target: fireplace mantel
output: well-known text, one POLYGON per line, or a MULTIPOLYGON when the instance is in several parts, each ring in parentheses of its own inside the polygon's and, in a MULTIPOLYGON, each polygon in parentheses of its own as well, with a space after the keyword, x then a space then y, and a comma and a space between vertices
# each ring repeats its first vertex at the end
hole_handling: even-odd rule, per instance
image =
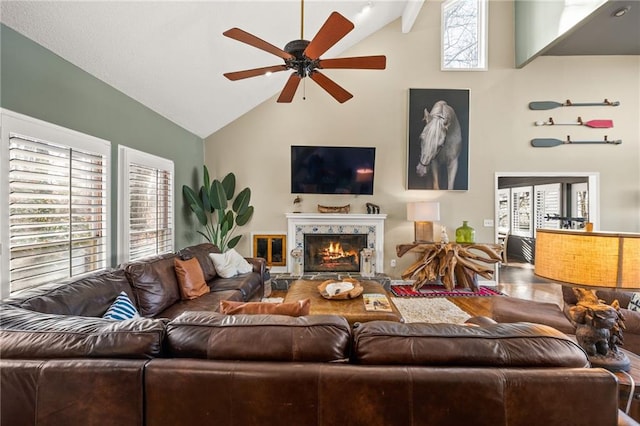
POLYGON ((376 272, 382 273, 384 266, 384 222, 387 216, 386 214, 349 214, 327 213, 286 213, 288 223, 287 234, 287 268, 288 272, 293 272, 293 259, 291 255, 291 249, 302 247, 301 237, 308 229, 310 233, 330 233, 328 232, 323 232, 327 227, 331 227, 331 233, 340 233, 337 227, 366 227, 369 237, 368 242, 368 246, 375 249, 375 267, 376 272))

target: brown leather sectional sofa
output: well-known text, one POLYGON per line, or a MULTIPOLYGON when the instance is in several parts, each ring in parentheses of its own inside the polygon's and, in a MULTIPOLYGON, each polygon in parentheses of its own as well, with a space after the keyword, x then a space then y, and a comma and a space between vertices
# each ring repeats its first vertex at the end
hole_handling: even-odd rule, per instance
MULTIPOLYGON (((547 326, 526 323, 473 326, 446 324, 404 324, 380 321, 361 324, 352 329, 343 317, 331 316, 223 315, 215 312, 220 299, 255 300, 262 294, 263 261, 255 260, 253 272, 224 282, 204 270, 213 292, 193 301, 175 301, 170 296, 174 280, 167 265, 170 256, 160 256, 62 285, 51 285, 26 292, 0 304, 0 425, 8 425, 368 425, 608 425, 637 423, 618 411, 617 378, 604 370, 588 368, 587 356, 570 338, 547 326), (126 290, 140 311, 157 312, 146 318, 118 321, 99 318, 118 292, 126 290)), ((187 249, 203 263, 211 246, 203 245, 187 249)))

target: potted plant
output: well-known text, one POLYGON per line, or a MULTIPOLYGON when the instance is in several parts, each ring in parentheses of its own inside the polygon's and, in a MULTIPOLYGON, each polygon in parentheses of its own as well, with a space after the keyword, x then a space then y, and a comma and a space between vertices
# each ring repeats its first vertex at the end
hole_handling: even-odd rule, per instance
POLYGON ((234 173, 229 173, 220 181, 216 179, 211 183, 208 170, 204 165, 204 182, 197 192, 183 184, 183 195, 190 208, 195 214, 199 222, 204 228, 204 232, 197 231, 210 242, 214 244, 223 252, 236 246, 243 235, 232 236, 237 226, 243 226, 251 219, 255 207, 249 205, 251 194, 250 188, 243 188, 234 199, 236 180, 234 173))

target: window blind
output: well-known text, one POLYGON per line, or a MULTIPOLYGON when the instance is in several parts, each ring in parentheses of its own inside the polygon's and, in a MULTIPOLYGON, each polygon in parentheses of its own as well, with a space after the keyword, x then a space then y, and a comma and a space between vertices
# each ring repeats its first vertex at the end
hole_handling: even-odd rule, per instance
POLYGON ((535 212, 536 210, 536 220, 535 229, 541 228, 552 229, 561 229, 561 221, 557 219, 551 220, 547 217, 562 216, 561 207, 561 185, 559 184, 540 185, 535 187, 536 201, 535 212))
POLYGON ((128 176, 129 190, 129 260, 134 260, 156 254, 173 251, 173 208, 172 201, 173 197, 172 178, 171 171, 161 169, 138 164, 130 163, 128 176))
POLYGON ((12 136, 9 140, 9 209, 10 287, 11 291, 39 285, 53 280, 67 278, 105 268, 107 264, 107 160, 104 154, 74 149, 70 147, 24 137, 12 136))

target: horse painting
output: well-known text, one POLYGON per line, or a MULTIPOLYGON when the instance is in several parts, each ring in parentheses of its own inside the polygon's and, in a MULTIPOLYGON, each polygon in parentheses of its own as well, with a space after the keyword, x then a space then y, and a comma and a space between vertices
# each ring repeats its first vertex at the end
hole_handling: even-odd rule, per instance
POLYGON ((439 183, 442 168, 446 168, 447 183, 445 189, 454 189, 454 184, 458 168, 458 160, 462 147, 462 136, 461 127, 454 109, 443 100, 435 102, 430 112, 425 107, 423 120, 426 124, 420 136, 420 154, 416 172, 420 177, 424 177, 430 168, 433 179, 433 189, 437 190, 441 189, 439 183))

